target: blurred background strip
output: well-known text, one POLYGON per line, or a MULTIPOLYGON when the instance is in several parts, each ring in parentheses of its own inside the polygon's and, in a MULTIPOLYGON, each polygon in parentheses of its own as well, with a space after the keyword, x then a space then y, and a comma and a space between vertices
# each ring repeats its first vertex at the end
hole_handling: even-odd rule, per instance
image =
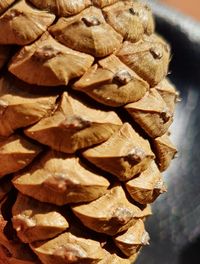
POLYGON ((186 14, 191 16, 200 21, 200 0, 160 0, 160 2, 163 2, 165 4, 170 5, 170 6, 175 8, 179 11, 181 11, 186 14))

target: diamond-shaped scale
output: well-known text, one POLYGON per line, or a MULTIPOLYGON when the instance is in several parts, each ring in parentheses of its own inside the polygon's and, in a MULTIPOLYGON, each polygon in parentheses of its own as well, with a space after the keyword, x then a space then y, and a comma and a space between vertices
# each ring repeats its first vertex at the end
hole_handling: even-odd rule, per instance
POLYGON ((32 197, 41 201, 59 205, 64 205, 68 203, 75 203, 91 201, 105 194, 110 184, 104 177, 91 171, 83 164, 81 162, 78 157, 72 156, 67 154, 50 151, 43 156, 30 168, 18 174, 16 178, 13 181, 15 187, 24 194, 32 197))
POLYGON ((120 181, 126 181, 132 178, 137 174, 143 171, 148 167, 150 163, 155 157, 149 145, 148 141, 139 136, 129 124, 125 123, 119 131, 117 132, 104 143, 93 148, 87 150, 83 152, 83 156, 92 163, 98 167, 116 176, 120 181))
POLYGON ((45 240, 56 236, 61 233, 67 229, 69 225, 66 219, 61 214, 57 207, 49 204, 41 203, 33 199, 23 195, 19 193, 17 197, 16 201, 12 209, 12 215, 13 215, 12 219, 13 227, 16 231, 19 238, 25 243, 31 243, 36 241, 45 240))
POLYGON ((126 105, 125 108, 128 112, 132 118, 134 122, 138 123, 143 129, 150 137, 155 138, 161 136, 166 133, 173 121, 173 114, 170 110, 161 96, 156 89, 151 89, 142 99, 136 102, 126 105))
POLYGON ((67 85, 70 80, 77 77, 81 76, 89 69, 95 59, 92 56, 72 50, 61 44, 56 41, 48 32, 42 35, 40 39, 35 42, 31 45, 23 47, 12 59, 9 66, 9 71, 17 77, 22 80, 28 83, 33 84, 48 86, 67 85))
POLYGON ((93 7, 89 7, 77 15, 69 18, 60 18, 57 23, 50 28, 50 32, 58 41, 67 46, 73 49, 90 54, 96 57, 104 57, 112 53, 121 47, 122 40, 122 36, 115 31, 109 24, 107 24, 100 9, 93 7))
POLYGON ((147 91, 149 87, 148 83, 143 80, 133 71, 124 64, 116 57, 116 56, 112 55, 102 60, 98 61, 98 64, 96 64, 85 73, 82 78, 73 85, 74 89, 84 92, 97 101, 106 105, 113 106, 117 107, 129 103, 134 102, 140 99, 144 96, 147 91))
POLYGON ((30 137, 38 141, 43 144, 45 144, 56 150, 68 153, 73 153, 79 149, 88 147, 106 141, 115 131, 119 130, 122 123, 121 121, 115 112, 98 110, 93 107, 88 106, 88 105, 74 97, 64 93, 61 100, 60 104, 56 112, 51 116, 43 119, 35 125, 25 130, 25 134, 30 137))

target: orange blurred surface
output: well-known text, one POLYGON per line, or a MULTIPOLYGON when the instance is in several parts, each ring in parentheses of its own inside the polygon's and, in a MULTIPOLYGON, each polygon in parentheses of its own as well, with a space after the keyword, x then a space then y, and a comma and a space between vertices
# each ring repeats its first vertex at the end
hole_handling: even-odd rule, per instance
POLYGON ((196 19, 200 20, 200 0, 162 0, 160 1, 171 6, 175 8, 180 11, 184 12, 184 13, 189 15, 195 18, 196 19))

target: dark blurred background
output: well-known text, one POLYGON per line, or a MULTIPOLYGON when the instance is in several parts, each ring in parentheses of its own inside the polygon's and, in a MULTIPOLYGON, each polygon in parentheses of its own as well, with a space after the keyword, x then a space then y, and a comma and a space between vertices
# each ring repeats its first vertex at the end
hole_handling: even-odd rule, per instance
POLYGON ((160 198, 158 200, 153 207, 154 214, 147 222, 147 229, 151 236, 151 245, 143 250, 136 264, 200 264, 200 23, 194 21, 180 13, 174 12, 173 8, 167 8, 157 3, 167 2, 171 5, 195 17, 200 20, 200 1, 190 0, 185 1, 177 0, 155 1, 151 0, 150 2, 156 16, 157 27, 157 31, 165 37, 170 43, 172 47, 172 59, 169 77, 176 85, 181 94, 182 101, 178 104, 175 117, 175 121, 171 129, 172 134, 171 138, 179 150, 179 157, 173 161, 172 165, 164 176, 168 186, 168 192, 160 198))

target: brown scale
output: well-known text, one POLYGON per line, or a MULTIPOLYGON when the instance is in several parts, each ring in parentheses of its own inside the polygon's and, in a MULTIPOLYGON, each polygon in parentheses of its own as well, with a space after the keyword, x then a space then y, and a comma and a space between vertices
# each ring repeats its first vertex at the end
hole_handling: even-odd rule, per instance
POLYGON ((83 156, 93 164, 102 169, 114 175, 121 181, 125 181, 129 180, 139 173, 143 171, 148 167, 151 162, 155 157, 152 151, 151 151, 149 143, 137 134, 129 124, 125 123, 118 132, 117 132, 112 136, 104 143, 93 148, 91 148, 83 152, 83 156))
POLYGON ((89 169, 80 161, 78 157, 72 156, 67 154, 50 151, 43 156, 30 168, 18 174, 16 178, 13 181, 14 186, 22 193, 44 202, 46 202, 58 205, 64 205, 70 203, 88 202, 96 199, 105 194, 110 184, 108 180, 102 176, 97 174, 89 169))
POLYGON ((167 134, 164 134, 164 135, 153 140, 152 142, 156 156, 156 161, 160 170, 161 171, 165 171, 169 166, 173 158, 174 159, 176 157, 177 151, 176 147, 174 145, 167 134))
POLYGON ((122 48, 117 54, 121 61, 123 62, 139 75, 143 79, 147 81, 150 85, 152 87, 159 83, 168 73, 168 66, 170 58, 170 53, 167 44, 161 39, 155 35, 151 35, 150 37, 144 37, 144 39, 136 43, 132 43, 127 41, 124 42, 122 48))
POLYGON ((106 6, 111 5, 117 2, 117 0, 92 0, 92 3, 96 6, 100 8, 102 8, 106 6))
MULTIPOLYGON (((8 264, 41 264, 41 263, 33 253, 28 246, 24 244, 19 240, 15 237, 14 231, 12 230, 9 222, 5 219, 4 214, 4 208, 7 202, 7 198, 6 198, 0 202, 0 242, 1 240, 0 249, 0 261, 4 261, 1 263, 8 264), (8 229, 9 227, 9 232, 12 232, 12 237, 8 237, 7 232, 4 230, 8 229)), ((7 207, 7 211, 8 213, 8 209, 7 207)), ((9 210, 11 209, 10 207, 9 210)))
POLYGON ((9 66, 9 71, 17 77, 22 80, 28 83, 33 84, 49 86, 67 85, 70 80, 74 78, 82 76, 90 67, 95 59, 92 56, 72 50, 64 46, 56 41, 50 34, 46 32, 42 37, 31 45, 23 47, 17 54, 13 57, 9 66))
POLYGON ((1 14, 6 11, 6 9, 10 8, 8 7, 10 6, 17 0, 1 0, 0 3, 0 14, 1 14))
POLYGON ((143 129, 150 137, 155 138, 161 136, 166 133, 173 121, 173 115, 174 113, 170 111, 170 110, 161 96, 156 89, 151 89, 142 99, 136 102, 126 105, 125 108, 128 112, 134 121, 140 125, 143 129))
POLYGON ((69 18, 60 18, 57 23, 50 28, 50 33, 54 36, 56 40, 69 47, 78 51, 88 53, 96 57, 104 57, 114 52, 120 48, 123 38, 108 24, 107 24, 100 9, 93 7, 89 7, 77 15, 69 18))
POLYGON ((23 0, 21 0, 15 4, 3 14, 0 18, 0 44, 10 44, 25 45, 29 44, 34 41, 46 31, 49 26, 54 22, 55 16, 46 12, 41 12, 31 7, 23 0))
POLYGON ((113 133, 119 129, 121 125, 121 121, 115 112, 109 111, 110 112, 95 109, 88 106, 74 97, 70 96, 66 93, 64 93, 61 100, 60 105, 55 113, 51 116, 43 119, 35 125, 27 129, 25 132, 26 135, 38 141, 43 144, 45 144, 56 150, 68 153, 73 153, 79 149, 88 147, 106 141, 113 133))
POLYGON ((116 57, 116 56, 112 55, 101 60, 85 73, 72 87, 76 90, 82 91, 97 101, 106 105, 111 106, 118 107, 125 104, 136 101, 140 99, 144 96, 150 86, 143 80, 133 71, 125 65, 116 57))
POLYGON ((105 195, 94 201, 90 203, 86 204, 76 205, 72 207, 74 213, 81 221, 85 226, 97 232, 107 234, 111 236, 126 230, 135 223, 137 219, 142 218, 146 216, 143 211, 140 210, 140 208, 130 202, 127 198, 123 189, 120 185, 116 185, 108 191, 105 195))
POLYGON ((95 239, 81 237, 81 235, 77 235, 70 231, 64 233, 49 241, 37 242, 30 244, 31 248, 42 262, 42 263, 47 264, 52 264, 57 263, 61 264, 72 263, 82 264, 95 263, 99 263, 106 255, 99 242, 94 240, 95 239))
POLYGON ((130 260, 126 259, 124 259, 115 254, 111 254, 108 252, 106 252, 105 254, 105 258, 104 256, 103 260, 100 261, 99 264, 130 264, 130 260))
POLYGON ((153 161, 146 170, 133 179, 127 182, 126 181, 126 186, 127 190, 133 199, 141 204, 146 204, 154 202, 157 197, 161 194, 165 192, 166 192, 166 188, 159 170, 156 165, 154 161, 153 161))
POLYGON ((163 79, 158 85, 154 87, 159 93, 172 113, 175 111, 176 103, 180 100, 178 91, 176 89, 172 83, 167 79, 163 79))
POLYGON ((79 0, 73 1, 75 0, 69 0, 65 1, 65 0, 60 1, 54 0, 29 0, 29 2, 33 4, 36 7, 40 9, 49 11, 53 13, 58 16, 71 16, 76 14, 80 12, 84 9, 92 4, 91 1, 92 0, 79 0))
POLYGON ((0 78, 0 136, 9 137, 16 129, 26 127, 33 124, 37 122, 44 117, 50 115, 54 108, 57 96, 51 96, 49 93, 43 96, 40 94, 31 94, 30 91, 22 90, 21 83, 14 83, 14 80, 9 76, 0 78))
POLYGON ((33 199, 23 195, 19 193, 16 201, 12 209, 12 215, 13 215, 12 219, 13 227, 16 231, 18 236, 22 242, 27 243, 31 243, 37 241, 49 239, 55 237, 66 230, 69 226, 67 220, 62 216, 57 207, 49 204, 41 203, 33 199))
POLYGON ((107 22, 119 33, 123 36, 124 40, 135 42, 139 41, 143 36, 144 34, 151 35, 154 31, 154 22, 152 17, 151 10, 142 4, 138 2, 132 1, 120 1, 115 4, 110 6, 103 9, 103 13, 105 17, 107 22))
POLYGON ((146 232, 145 227, 143 221, 139 219, 138 221, 125 232, 122 234, 115 236, 114 241, 117 246, 126 256, 131 257, 131 256, 136 254, 141 248, 142 246, 149 245, 149 242, 150 238, 148 233, 146 232))
POLYGON ((15 134, 15 135, 12 136, 8 138, 0 138, 0 161, 1 159, 0 166, 0 179, 8 174, 16 172, 25 167, 32 162, 32 161, 41 151, 41 147, 37 145, 32 143, 26 139, 21 136, 15 134))

